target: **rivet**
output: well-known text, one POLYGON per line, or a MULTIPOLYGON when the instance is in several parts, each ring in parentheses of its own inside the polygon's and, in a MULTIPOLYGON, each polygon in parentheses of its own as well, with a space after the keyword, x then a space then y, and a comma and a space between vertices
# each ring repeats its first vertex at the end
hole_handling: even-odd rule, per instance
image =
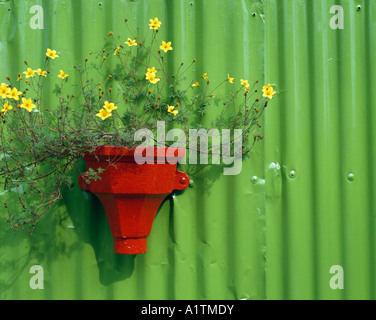
POLYGON ((253 176, 251 179, 251 181, 253 184, 257 184, 258 180, 259 180, 257 176, 253 176))
POLYGON ((355 174, 351 173, 349 173, 347 177, 349 181, 354 181, 355 179, 355 174))
POLYGON ((296 177, 296 172, 293 170, 289 172, 289 176, 291 179, 295 179, 296 177))

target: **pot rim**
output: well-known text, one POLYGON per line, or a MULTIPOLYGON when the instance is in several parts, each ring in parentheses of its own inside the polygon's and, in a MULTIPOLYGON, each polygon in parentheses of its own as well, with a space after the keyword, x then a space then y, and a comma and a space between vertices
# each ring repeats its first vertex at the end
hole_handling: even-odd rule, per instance
POLYGON ((100 146, 95 151, 86 153, 84 156, 84 160, 89 160, 105 158, 106 160, 110 158, 121 158, 130 160, 131 158, 134 159, 136 152, 136 148, 142 148, 142 157, 148 159, 148 154, 152 152, 154 160, 160 160, 164 159, 167 160, 180 159, 184 157, 186 150, 185 148, 165 147, 138 147, 132 148, 116 146, 100 146))

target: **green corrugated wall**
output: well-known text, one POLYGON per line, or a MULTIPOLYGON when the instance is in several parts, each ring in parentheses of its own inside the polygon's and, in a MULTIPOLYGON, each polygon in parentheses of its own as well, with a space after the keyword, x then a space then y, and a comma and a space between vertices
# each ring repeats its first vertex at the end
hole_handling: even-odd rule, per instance
MULTIPOLYGON (((69 81, 73 83, 75 79, 73 66, 86 58, 88 52, 100 49, 109 30, 127 40, 126 17, 131 28, 146 30, 150 18, 157 17, 164 23, 159 34, 174 43, 172 66, 195 58, 199 61, 189 75, 199 78, 206 71, 213 82, 228 75, 273 84, 280 94, 274 98, 265 115, 264 128, 265 140, 258 145, 244 164, 242 174, 235 177, 224 176, 218 167, 207 168, 199 175, 188 170, 193 180, 192 187, 181 194, 168 198, 159 210, 148 243, 148 253, 140 256, 121 256, 113 253, 113 244, 106 216, 98 199, 77 187, 64 191, 64 199, 39 223, 33 236, 21 232, 14 234, 6 222, 0 220, 0 299, 375 299, 375 172, 373 165, 376 156, 375 135, 376 113, 374 92, 376 67, 373 57, 376 29, 376 1, 332 0, 81 0, 11 0, 0 2, 0 81, 25 70, 24 59, 35 68, 42 65, 47 47, 57 49, 61 57, 53 63, 52 73, 61 69, 72 75, 69 81), (344 290, 334 290, 329 286, 330 268, 335 265, 342 265, 344 272, 344 290), (30 7, 40 4, 44 9, 44 30, 30 29, 30 7), (30 268, 34 265, 42 265, 44 272, 44 290, 30 289, 30 268), (329 11, 334 4, 344 8, 344 30, 332 30, 329 23, 333 15, 329 11)), ((2 192, 0 202, 6 202, 7 194, 2 192)))
POLYGON ((376 26, 376 1, 317 1, 286 1, 266 0, 265 57, 266 81, 278 83, 279 91, 283 93, 266 115, 265 152, 266 182, 266 286, 267 297, 273 299, 375 299, 375 159, 375 126, 376 122, 375 95, 375 62, 374 57, 376 26), (344 290, 332 290, 329 285, 331 275, 328 270, 334 265, 341 265, 344 271, 344 290), (328 23, 334 15, 329 12, 333 5, 342 5, 344 29, 332 29, 328 23))

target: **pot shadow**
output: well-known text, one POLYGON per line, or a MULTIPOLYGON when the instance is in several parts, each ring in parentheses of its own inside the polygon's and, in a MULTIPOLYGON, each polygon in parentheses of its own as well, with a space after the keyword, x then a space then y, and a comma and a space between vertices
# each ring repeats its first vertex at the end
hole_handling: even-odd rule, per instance
POLYGON ((122 281, 132 276, 134 269, 134 262, 136 255, 122 255, 114 253, 113 245, 113 241, 106 213, 100 200, 92 193, 81 190, 77 183, 72 189, 64 191, 63 197, 67 210, 72 221, 76 232, 81 241, 88 244, 93 248, 99 271, 100 280, 101 284, 107 286, 117 282, 122 281))
MULTIPOLYGON (((169 225, 168 229, 169 237, 174 244, 176 242, 175 238, 174 227, 174 203, 173 196, 176 195, 181 195, 186 191, 184 190, 182 191, 175 191, 171 194, 162 202, 161 207, 165 205, 165 203, 168 203, 169 209, 169 213, 168 211, 169 217, 169 225)), ((174 257, 173 256, 173 250, 169 250, 169 261, 173 261, 174 257)))

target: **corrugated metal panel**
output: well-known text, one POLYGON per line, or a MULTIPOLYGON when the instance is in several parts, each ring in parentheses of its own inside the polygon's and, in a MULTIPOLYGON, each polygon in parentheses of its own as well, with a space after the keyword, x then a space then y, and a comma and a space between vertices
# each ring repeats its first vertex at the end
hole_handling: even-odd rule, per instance
MULTIPOLYGON (((252 184, 250 178, 254 176, 263 177, 263 154, 261 144, 245 164, 243 174, 238 177, 224 177, 219 169, 208 170, 200 176, 194 175, 194 186, 182 195, 171 197, 161 207, 149 238, 148 254, 135 257, 115 255, 108 223, 101 205, 92 195, 83 193, 78 186, 64 193, 64 201, 40 222, 34 235, 20 233, 13 235, 5 222, 0 222, 1 243, 0 250, 0 298, 5 299, 248 299, 265 299, 265 267, 264 202, 263 183, 252 184), (33 264, 43 266, 45 274, 45 289, 33 291, 28 284, 32 275, 28 272, 33 264)), ((74 65, 85 58, 88 53, 102 48, 103 38, 111 30, 125 41, 129 35, 124 23, 126 17, 131 28, 140 27, 140 31, 146 30, 150 18, 157 17, 164 23, 159 35, 167 38, 174 43, 173 65, 179 66, 182 61, 189 62, 196 58, 198 62, 191 76, 201 77, 206 71, 212 80, 224 78, 229 73, 239 79, 243 77, 261 81, 263 77, 263 53, 264 25, 261 15, 253 17, 252 12, 262 13, 262 1, 239 1, 105 0, 99 1, 87 0, 39 1, 0 1, 1 15, 6 17, 2 22, 1 34, 0 53, 2 64, 0 79, 14 75, 25 70, 24 59, 35 68, 43 65, 46 47, 60 51, 60 58, 54 62, 52 73, 62 69, 71 76, 70 81, 74 82, 74 65), (30 8, 37 4, 44 8, 44 30, 30 29, 30 8)), ((52 84, 50 102, 54 97, 52 84)), ((8 198, 3 193, 1 202, 8 198)))
POLYGON ((157 16, 165 23, 160 34, 174 42, 174 64, 197 58, 199 62, 191 74, 199 77, 207 71, 212 79, 221 78, 229 72, 234 76, 274 83, 280 93, 266 113, 265 143, 259 145, 245 165, 240 177, 225 177, 214 170, 195 176, 194 186, 183 194, 172 197, 161 206, 149 240, 149 251, 146 255, 131 257, 115 255, 112 250, 112 239, 107 220, 99 202, 93 196, 83 193, 78 187, 65 192, 65 199, 54 212, 43 219, 33 237, 20 233, 13 235, 5 222, 0 221, 0 299, 337 299, 375 299, 375 171, 372 166, 376 158, 375 136, 376 112, 373 88, 376 66, 373 60, 376 13, 376 1, 328 0, 193 0, 189 1, 155 0, 108 0, 22 1, 0 1, 1 32, 0 37, 1 79, 24 70, 24 60, 35 66, 42 65, 45 48, 50 47, 60 50, 61 58, 55 68, 74 75, 73 65, 84 59, 89 51, 101 49, 101 39, 111 30, 125 38, 128 34, 123 22, 126 17, 132 26, 146 30, 149 18, 157 16), (34 4, 41 4, 45 11, 45 30, 31 30, 29 23, 31 18, 30 9, 34 4), (31 265, 43 265, 45 272, 45 290, 30 290, 31 265), (345 277, 345 290, 330 289, 330 268, 335 265, 343 266, 345 277), (329 24, 332 5, 341 5, 344 10, 344 30, 332 30, 329 24), (253 176, 260 177, 257 184, 250 183, 253 176))
POLYGON ((265 163, 267 168, 266 177, 267 297, 274 299, 375 299, 375 155, 375 126, 376 122, 374 86, 376 65, 373 56, 375 41, 376 1, 285 1, 271 0, 266 2, 266 80, 278 84, 279 91, 283 93, 267 114, 266 145, 265 163), (329 271, 332 265, 341 265, 344 270, 344 290, 332 290, 329 285, 331 275, 329 271), (344 10, 344 29, 331 29, 329 22, 334 15, 329 12, 333 5, 341 5, 344 10), (295 175, 290 176, 291 171, 295 171, 295 175), (348 175, 353 174, 355 179, 348 175))

